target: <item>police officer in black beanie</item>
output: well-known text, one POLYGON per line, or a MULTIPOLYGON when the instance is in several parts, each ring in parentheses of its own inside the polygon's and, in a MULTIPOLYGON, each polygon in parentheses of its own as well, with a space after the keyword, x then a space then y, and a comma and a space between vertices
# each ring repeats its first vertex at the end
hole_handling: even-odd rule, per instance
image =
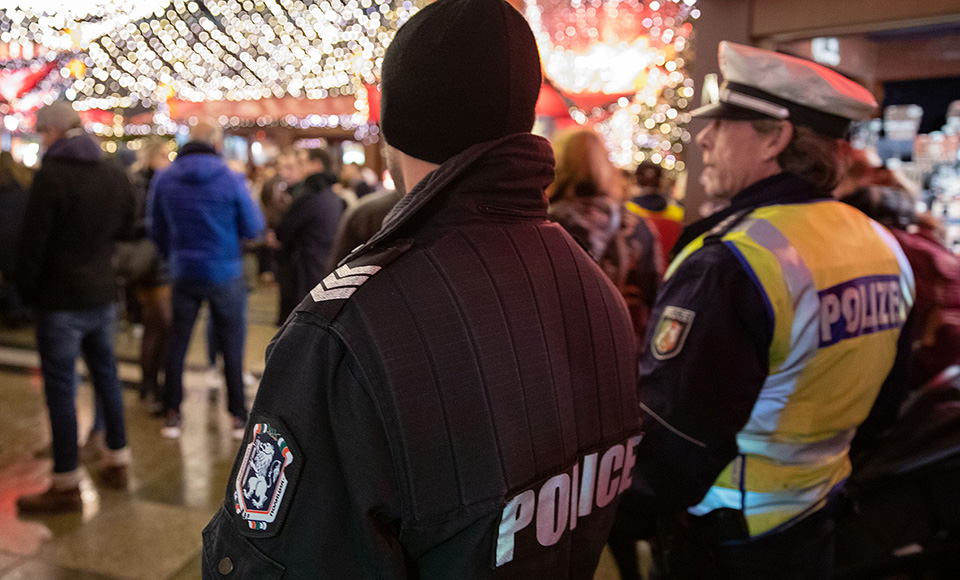
POLYGON ((623 300, 591 259, 561 228, 547 222, 544 189, 553 179, 553 154, 548 141, 530 134, 541 79, 539 58, 533 35, 520 13, 502 0, 439 0, 422 10, 400 29, 383 63, 382 128, 409 189, 370 241, 352 252, 294 311, 268 350, 266 368, 221 509, 204 532, 203 578, 461 579, 490 578, 592 579, 622 491, 631 485, 639 429, 634 336, 623 300))

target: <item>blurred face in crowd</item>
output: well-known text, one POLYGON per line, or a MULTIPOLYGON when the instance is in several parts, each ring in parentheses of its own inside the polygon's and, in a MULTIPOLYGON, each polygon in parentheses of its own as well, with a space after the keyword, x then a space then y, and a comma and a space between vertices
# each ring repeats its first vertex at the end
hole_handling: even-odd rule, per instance
POLYGON ((609 153, 601 137, 592 130, 578 130, 557 144, 557 181, 573 183, 592 183, 599 194, 619 200, 624 196, 624 184, 621 173, 610 160, 609 153))
POLYGON ((763 179, 780 173, 781 169, 776 158, 784 149, 792 136, 792 125, 783 121, 781 129, 768 134, 761 134, 754 127, 751 121, 723 119, 714 119, 695 137, 703 152, 704 168, 699 180, 709 198, 729 200, 742 190, 763 179))
POLYGON ((170 165, 171 161, 170 162, 169 154, 165 151, 159 151, 152 155, 150 161, 149 166, 156 171, 162 170, 163 169, 170 165))
POLYGON ((286 183, 290 185, 298 183, 303 180, 303 172, 301 162, 298 156, 294 154, 290 154, 281 156, 278 161, 278 173, 286 183))
POLYGON ((328 169, 320 159, 312 159, 308 157, 306 159, 301 161, 301 170, 305 176, 309 176, 326 172, 328 169))
POLYGON ((65 132, 56 128, 45 127, 39 128, 38 126, 37 130, 41 143, 44 149, 48 149, 51 145, 64 136, 65 132))
POLYGON ((346 165, 341 173, 340 178, 342 182, 346 182, 352 184, 354 184, 360 180, 360 169, 358 165, 354 163, 351 163, 346 165))
POLYGON ((648 168, 643 168, 638 170, 637 175, 637 184, 641 187, 658 187, 660 184, 660 176, 654 169, 648 168))

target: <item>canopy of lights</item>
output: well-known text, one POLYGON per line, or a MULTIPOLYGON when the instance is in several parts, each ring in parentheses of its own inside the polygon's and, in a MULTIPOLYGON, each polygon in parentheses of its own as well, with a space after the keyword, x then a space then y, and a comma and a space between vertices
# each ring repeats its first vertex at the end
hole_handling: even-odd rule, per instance
MULTIPOLYGON (((375 139, 375 91, 384 52, 396 32, 427 0, 74 0, 0 0, 0 113, 7 131, 28 130, 36 108, 60 98, 71 100, 99 134, 117 139, 146 133, 173 133, 183 121, 175 112, 190 109, 189 103, 225 103, 224 124, 284 125, 294 127, 341 127, 375 139), (274 106, 251 107, 249 103, 268 101, 274 106)), ((605 137, 618 164, 625 166, 647 159, 681 170, 680 153, 690 137, 683 127, 693 87, 684 70, 690 58, 691 21, 699 16, 694 0, 525 0, 519 5, 537 36, 548 85, 563 104, 558 110, 537 113, 559 117, 555 125, 592 125, 605 137)))

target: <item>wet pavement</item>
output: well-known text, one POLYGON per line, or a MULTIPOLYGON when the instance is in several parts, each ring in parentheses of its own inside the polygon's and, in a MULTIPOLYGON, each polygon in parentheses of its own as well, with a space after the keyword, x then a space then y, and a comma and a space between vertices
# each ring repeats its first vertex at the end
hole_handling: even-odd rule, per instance
MULTIPOLYGON (((183 408, 183 436, 178 440, 165 440, 158 435, 163 420, 152 417, 142 405, 134 388, 123 389, 128 442, 133 454, 128 490, 122 491, 98 488, 95 469, 82 466, 83 513, 17 517, 15 503, 17 496, 43 491, 48 483, 50 470, 50 432, 32 330, 0 331, 0 580, 195 580, 200 578, 201 531, 221 504, 239 443, 231 439, 231 419, 225 408, 225 391, 221 383, 215 397, 211 397, 206 370, 206 353, 202 318, 197 324, 188 359, 183 408)), ((264 365, 264 349, 275 332, 276 288, 260 286, 250 296, 245 368, 254 378, 246 389, 251 403, 264 365)), ((121 379, 129 388, 139 384, 140 373, 136 358, 140 342, 133 327, 123 327, 117 334, 117 349, 121 379)), ((77 404, 81 444, 92 423, 92 387, 84 380, 79 389, 77 404)), ((615 580, 619 578, 608 552, 604 554, 595 580, 615 580)))

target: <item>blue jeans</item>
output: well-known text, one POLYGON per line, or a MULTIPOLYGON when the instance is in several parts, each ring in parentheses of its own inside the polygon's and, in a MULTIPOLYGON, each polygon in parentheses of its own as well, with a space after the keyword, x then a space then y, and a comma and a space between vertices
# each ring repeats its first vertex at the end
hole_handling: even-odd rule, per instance
POLYGON ((243 360, 245 339, 246 287, 240 278, 223 284, 214 284, 185 281, 174 281, 172 297, 173 319, 170 348, 167 362, 165 404, 166 410, 179 412, 183 397, 182 380, 185 360, 194 324, 201 304, 206 300, 209 305, 213 330, 224 360, 224 372, 228 398, 228 410, 234 416, 246 421, 247 415, 243 387, 243 360))
POLYGON ((39 312, 36 328, 38 350, 40 354, 45 393, 50 416, 53 440, 54 472, 61 473, 75 470, 78 466, 78 452, 77 421, 75 401, 77 385, 75 367, 77 357, 82 354, 89 371, 105 425, 107 447, 111 449, 120 449, 126 446, 123 403, 114 350, 114 329, 116 314, 114 305, 88 309, 39 312))
POLYGON ((207 323, 206 331, 207 349, 208 362, 210 367, 215 367, 217 362, 217 355, 221 353, 221 349, 217 339, 212 317, 207 323))

